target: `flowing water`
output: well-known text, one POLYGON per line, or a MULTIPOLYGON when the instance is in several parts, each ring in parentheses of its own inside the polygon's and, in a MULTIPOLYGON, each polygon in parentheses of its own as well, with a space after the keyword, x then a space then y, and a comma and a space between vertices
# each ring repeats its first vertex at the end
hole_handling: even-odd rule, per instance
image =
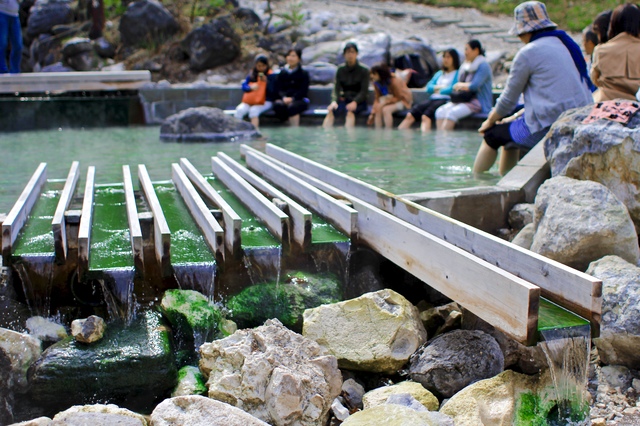
MULTIPOLYGON (((340 128, 329 130, 313 127, 290 128, 286 127, 263 128, 265 139, 247 143, 260 150, 267 141, 395 193, 406 193, 494 184, 498 179, 496 172, 487 175, 485 179, 477 180, 472 177, 471 168, 480 140, 478 134, 472 131, 434 132, 424 135, 417 131, 386 131, 367 128, 357 128, 350 131, 340 128)), ((31 175, 40 162, 48 162, 48 176, 65 177, 72 161, 79 160, 82 171, 91 164, 97 167, 97 183, 116 183, 122 181, 122 164, 145 164, 153 179, 168 179, 171 175, 171 163, 185 156, 204 174, 211 170, 210 157, 221 150, 237 160, 239 156, 239 143, 165 143, 159 141, 159 128, 149 126, 94 129, 72 129, 8 133, 0 133, 0 212, 8 212, 31 175)))

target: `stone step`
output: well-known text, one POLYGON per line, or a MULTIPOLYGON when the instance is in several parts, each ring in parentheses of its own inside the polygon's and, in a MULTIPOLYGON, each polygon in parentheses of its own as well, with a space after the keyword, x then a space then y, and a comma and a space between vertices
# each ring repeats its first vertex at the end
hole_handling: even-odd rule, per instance
POLYGON ((406 17, 407 13, 405 12, 388 10, 384 10, 386 11, 383 11, 383 16, 392 18, 397 19, 402 19, 406 17))
POLYGON ((412 14, 411 19, 416 22, 426 20, 438 19, 439 17, 440 16, 425 14, 412 14))
POLYGON ((483 23, 475 22, 477 23, 469 22, 462 22, 456 25, 460 28, 487 28, 491 27, 491 25, 487 23, 483 23))
POLYGON ((465 34, 472 35, 477 35, 495 33, 502 32, 503 30, 502 29, 492 28, 469 28, 464 30, 465 34))
POLYGON ((436 26, 444 26, 452 24, 456 24, 462 22, 462 19, 458 18, 431 18, 431 23, 436 26))

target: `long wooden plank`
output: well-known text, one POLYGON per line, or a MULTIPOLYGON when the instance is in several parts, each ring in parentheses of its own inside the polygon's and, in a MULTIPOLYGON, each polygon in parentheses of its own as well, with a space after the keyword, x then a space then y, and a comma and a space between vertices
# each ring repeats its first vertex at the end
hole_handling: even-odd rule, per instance
MULTIPOLYGON (((358 213, 357 218, 358 239, 415 276, 520 342, 527 344, 535 343, 537 336, 537 324, 540 288, 412 225, 358 198, 351 196, 350 200, 358 213)), ((271 181, 280 186, 289 185, 307 184, 295 175, 269 173, 271 181)), ((282 170, 282 163, 262 159, 266 168, 282 170)), ((330 192, 345 196, 343 192, 336 188, 328 188, 330 192)), ((247 161, 253 156, 258 157, 255 153, 247 151, 247 161)))
POLYGON ((341 201, 334 198, 319 190, 315 187, 305 182, 300 181, 297 177, 284 170, 271 167, 270 163, 261 156, 256 153, 251 151, 246 151, 246 161, 248 166, 259 173, 266 178, 274 182, 278 181, 278 186, 304 203, 317 213, 325 218, 338 229, 349 236, 353 239, 357 238, 357 218, 358 212, 341 201))
POLYGON ((6 217, 2 224, 2 253, 7 263, 12 251, 13 246, 20 231, 26 222, 30 213, 42 190, 42 187, 46 181, 46 163, 40 163, 36 170, 30 179, 16 202, 6 217))
POLYGON ((134 258, 134 263, 144 264, 143 247, 143 241, 141 228, 137 210, 133 185, 130 169, 129 165, 122 165, 123 175, 123 179, 125 194, 127 216, 129 227, 130 237, 134 258))
POLYGON ((287 206, 285 213, 289 216, 292 227, 292 238, 294 242, 304 249, 310 245, 311 241, 312 213, 287 195, 270 184, 222 152, 218 152, 217 157, 249 183, 257 189, 271 197, 277 198, 283 201, 287 206))
POLYGON ((153 215, 155 252, 156 257, 162 268, 163 272, 168 273, 170 270, 170 257, 171 237, 170 230, 154 189, 145 165, 138 165, 138 176, 141 188, 149 205, 149 207, 153 215))
POLYGON ((68 250, 67 243, 65 213, 68 208, 74 193, 79 177, 79 161, 74 161, 71 166, 52 221, 52 227, 54 239, 55 254, 57 261, 63 263, 66 259, 68 250))
POLYGON ((277 239, 286 244, 289 244, 289 217, 229 167, 216 157, 212 157, 212 169, 214 173, 226 187, 234 193, 246 207, 264 223, 269 230, 277 239))
POLYGON ((91 231, 93 214, 94 202, 95 170, 93 165, 88 168, 83 201, 81 218, 78 233, 78 276, 80 280, 89 267, 90 247, 91 231))
POLYGON ((543 296, 591 321, 593 334, 598 335, 601 316, 602 296, 602 281, 550 259, 517 246, 494 236, 383 190, 273 145, 268 144, 266 150, 267 154, 343 191, 372 204, 422 229, 522 278, 541 287, 543 296))
POLYGON ((241 248, 241 235, 242 221, 240 217, 206 180, 186 158, 180 158, 180 165, 186 175, 192 182, 202 193, 206 197, 222 211, 224 235, 226 248, 230 253, 237 254, 241 248))
POLYGON ((195 188, 177 163, 172 163, 172 179, 176 188, 180 194, 196 223, 202 232, 205 240, 216 257, 220 256, 224 260, 224 234, 223 230, 197 192, 195 188))

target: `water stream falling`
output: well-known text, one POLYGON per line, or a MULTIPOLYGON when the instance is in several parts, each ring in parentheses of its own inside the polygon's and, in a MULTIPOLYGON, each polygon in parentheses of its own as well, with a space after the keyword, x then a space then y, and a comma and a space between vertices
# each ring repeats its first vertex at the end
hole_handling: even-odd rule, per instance
POLYGON ((207 297, 210 302, 213 302, 214 298, 216 267, 216 263, 197 263, 175 264, 173 266, 175 278, 181 289, 198 291, 207 297))
POLYGON ((106 278, 100 282, 108 312, 111 318, 124 320, 128 324, 135 318, 136 308, 136 299, 134 291, 134 282, 135 270, 132 268, 116 268, 103 271, 106 278))
POLYGON ((53 278, 55 255, 35 255, 33 256, 22 256, 19 261, 15 263, 15 269, 21 281, 28 308, 32 314, 47 317, 51 315, 51 295, 53 278))
POLYGON ((586 399, 587 377, 590 348, 590 336, 577 336, 543 341, 539 343, 547 359, 555 391, 555 400, 557 404, 557 411, 553 408, 548 416, 549 425, 589 425, 589 406, 586 399))

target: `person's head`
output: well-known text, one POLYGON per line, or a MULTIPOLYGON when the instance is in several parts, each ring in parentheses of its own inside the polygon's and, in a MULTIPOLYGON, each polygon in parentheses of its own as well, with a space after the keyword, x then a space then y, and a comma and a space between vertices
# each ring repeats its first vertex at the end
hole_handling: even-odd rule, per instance
POLYGON ((583 37, 583 44, 585 51, 588 56, 592 54, 595 47, 598 43, 598 36, 593 30, 591 26, 589 26, 584 29, 582 33, 583 37))
POLYGON ((456 49, 450 48, 443 51, 442 58, 443 68, 446 72, 457 70, 460 66, 460 60, 459 55, 456 49))
POLYGON ((269 61, 267 56, 262 54, 260 54, 256 56, 254 63, 254 73, 265 73, 268 71, 269 67, 269 61))
POLYGON ((611 20, 612 10, 608 10, 598 14, 591 25, 593 30, 598 36, 598 44, 606 43, 609 39, 608 34, 610 22, 611 20))
POLYGON ((630 3, 617 6, 612 13, 608 33, 609 40, 624 32, 635 37, 638 37, 640 33, 640 9, 637 5, 630 3))
POLYGON ((391 81, 391 71, 386 63, 382 63, 373 66, 370 71, 371 79, 374 81, 383 82, 381 83, 387 84, 391 81))
POLYGON ((464 55, 465 53, 465 59, 469 62, 473 61, 477 57, 483 55, 485 53, 480 42, 476 39, 472 39, 465 44, 464 55))
POLYGON ((558 25, 550 20, 544 3, 537 1, 528 1, 518 5, 514 10, 514 25, 509 32, 510 34, 519 36, 544 30, 548 30, 555 29, 558 25))
POLYGON ((294 68, 298 66, 300 64, 301 60, 302 51, 299 49, 297 49, 292 48, 287 51, 286 57, 286 61, 290 68, 294 68))
POLYGON ((343 55, 347 64, 349 65, 353 65, 356 63, 358 54, 358 49, 357 45, 353 42, 349 42, 345 44, 343 51, 343 55))

